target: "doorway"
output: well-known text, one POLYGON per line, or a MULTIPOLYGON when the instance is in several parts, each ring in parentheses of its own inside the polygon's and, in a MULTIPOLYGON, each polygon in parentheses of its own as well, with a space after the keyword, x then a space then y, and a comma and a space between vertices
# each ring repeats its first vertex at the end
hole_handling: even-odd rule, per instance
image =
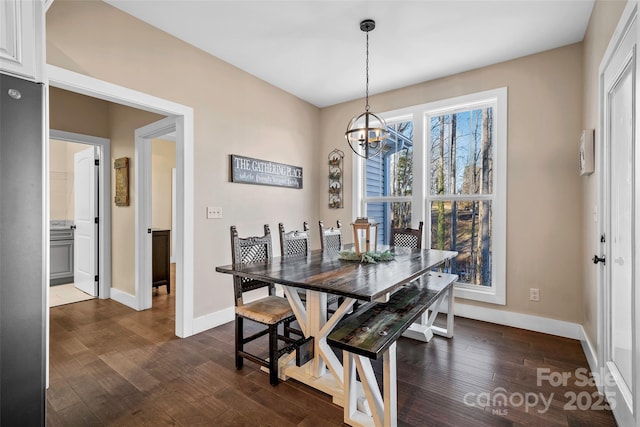
POLYGON ((599 282, 601 292, 599 300, 599 334, 600 382, 617 421, 621 425, 637 425, 640 406, 638 395, 640 361, 639 322, 638 312, 640 294, 637 290, 640 255, 638 243, 640 239, 639 178, 640 151, 637 147, 638 120, 636 116, 638 73, 636 53, 638 36, 637 4, 629 3, 615 32, 601 66, 600 102, 602 138, 600 198, 601 213, 600 230, 601 254, 594 256, 594 262, 601 262, 599 282))
POLYGON ((170 294, 178 265, 175 254, 176 229, 175 188, 176 142, 176 123, 172 118, 166 118, 135 130, 137 198, 137 223, 144 225, 137 231, 140 243, 136 253, 136 263, 140 263, 139 276, 136 281, 136 294, 142 309, 152 308, 154 301, 153 297, 165 292, 170 294))
MULTIPOLYGON (((57 282, 71 282, 71 286, 63 283, 60 287, 50 288, 50 306, 90 299, 94 297, 105 299, 110 297, 111 277, 111 240, 109 199, 111 183, 109 177, 108 161, 103 161, 110 158, 110 140, 103 138, 51 129, 50 134, 50 216, 52 229, 56 228, 70 231, 71 242, 67 244, 72 249, 66 254, 59 254, 70 257, 70 280, 57 279, 57 282)), ((53 252, 50 257, 53 272, 53 264, 62 260, 55 259, 53 252)), ((51 247, 58 243, 52 240, 51 247)))
MULTIPOLYGON (((175 255, 177 266, 176 270, 175 311, 175 332, 178 337, 187 337, 193 335, 193 245, 194 238, 193 226, 193 109, 189 107, 116 85, 54 66, 48 65, 47 70, 50 85, 73 92, 119 104, 167 116, 174 122, 176 133, 176 218, 175 255)), ((138 245, 139 235, 136 231, 136 245, 138 245)), ((135 301, 130 301, 132 307, 138 309, 135 305, 135 301)), ((141 229, 140 224, 136 224, 136 230, 141 229)))

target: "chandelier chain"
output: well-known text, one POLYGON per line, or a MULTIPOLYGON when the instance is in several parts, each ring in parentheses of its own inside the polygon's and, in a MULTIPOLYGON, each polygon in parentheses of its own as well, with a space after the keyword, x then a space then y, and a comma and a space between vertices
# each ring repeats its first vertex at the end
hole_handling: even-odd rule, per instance
POLYGON ((370 110, 369 99, 369 31, 366 31, 366 100, 365 111, 369 111, 370 110))
POLYGON ((374 19, 365 19, 360 22, 360 29, 366 33, 366 55, 365 70, 366 74, 365 95, 365 112, 355 116, 351 120, 348 125, 345 133, 345 137, 350 147, 355 154, 366 159, 374 157, 378 155, 383 151, 388 133, 385 121, 380 117, 370 111, 369 98, 369 32, 376 28, 374 19))

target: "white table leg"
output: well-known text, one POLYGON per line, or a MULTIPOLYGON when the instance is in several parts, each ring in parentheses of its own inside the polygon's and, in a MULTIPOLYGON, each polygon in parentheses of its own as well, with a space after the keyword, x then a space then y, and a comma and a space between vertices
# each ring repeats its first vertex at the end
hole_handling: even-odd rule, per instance
POLYGON ((446 294, 447 302, 447 311, 446 328, 439 327, 433 325, 433 321, 431 321, 431 328, 434 334, 448 338, 453 337, 454 331, 454 285, 451 285, 448 290, 446 294))
POLYGON ((396 343, 394 342, 384 354, 383 357, 383 373, 384 395, 384 426, 397 427, 397 377, 396 354, 396 343))
POLYGON ((308 367, 308 374, 317 378, 324 374, 326 369, 324 360, 321 356, 320 345, 322 338, 320 332, 326 321, 327 313, 326 307, 327 299, 327 294, 308 290, 306 294, 307 310, 307 326, 306 328, 307 336, 314 336, 314 351, 315 355, 308 367))
POLYGON ((421 316, 421 320, 411 325, 402 335, 405 337, 425 342, 429 342, 432 338, 434 334, 450 338, 453 336, 453 327, 454 321, 453 304, 454 298, 453 294, 454 286, 450 285, 447 292, 443 293, 425 313, 421 316), (435 320, 440 311, 440 308, 446 297, 448 301, 447 318, 446 328, 433 325, 435 320))
POLYGON ((339 405, 343 405, 344 397, 343 365, 335 355, 326 341, 328 335, 334 327, 351 308, 356 300, 347 297, 334 313, 327 319, 326 301, 328 296, 324 293, 307 290, 306 305, 301 302, 295 288, 284 286, 284 291, 288 298, 299 325, 305 337, 314 337, 314 358, 302 367, 295 366, 294 358, 281 357, 281 373, 280 378, 284 380, 290 377, 328 394, 333 397, 333 402, 339 405))
POLYGON ((395 341, 383 355, 383 393, 382 395, 372 367, 370 359, 345 351, 343 353, 344 366, 345 386, 344 422, 350 426, 363 427, 397 427, 397 378, 396 355, 396 344, 395 341), (364 412, 358 408, 359 394, 356 390, 357 383, 356 378, 356 371, 362 380, 362 386, 370 411, 364 412))

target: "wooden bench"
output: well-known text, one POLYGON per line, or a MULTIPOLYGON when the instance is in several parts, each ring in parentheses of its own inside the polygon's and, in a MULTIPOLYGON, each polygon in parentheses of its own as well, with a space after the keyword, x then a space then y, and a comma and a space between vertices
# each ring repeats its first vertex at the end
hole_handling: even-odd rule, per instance
POLYGON ((422 278, 410 283, 391 295, 387 302, 377 302, 363 307, 340 322, 328 336, 327 341, 330 345, 343 350, 344 384, 344 423, 353 426, 397 426, 396 347, 396 341, 405 331, 429 309, 433 308, 432 315, 434 319, 442 300, 448 295, 450 303, 447 324, 447 335, 453 334, 453 315, 452 311, 453 285, 457 279, 456 275, 434 272, 430 272, 422 278), (383 397, 381 393, 370 360, 376 360, 383 356, 383 397), (367 404, 358 404, 356 370, 360 377, 367 404))

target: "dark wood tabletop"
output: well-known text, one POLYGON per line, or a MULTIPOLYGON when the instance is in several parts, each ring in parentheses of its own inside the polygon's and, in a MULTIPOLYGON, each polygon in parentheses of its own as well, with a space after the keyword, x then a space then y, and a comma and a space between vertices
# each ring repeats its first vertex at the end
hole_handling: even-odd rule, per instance
POLYGON ((434 267, 456 256, 456 252, 427 249, 420 250, 397 247, 389 249, 396 254, 392 261, 369 264, 339 259, 337 254, 323 254, 321 250, 313 250, 309 256, 283 258, 278 256, 268 262, 230 265, 216 267, 217 272, 238 275, 267 282, 307 289, 368 301, 372 301, 423 275, 434 267))

